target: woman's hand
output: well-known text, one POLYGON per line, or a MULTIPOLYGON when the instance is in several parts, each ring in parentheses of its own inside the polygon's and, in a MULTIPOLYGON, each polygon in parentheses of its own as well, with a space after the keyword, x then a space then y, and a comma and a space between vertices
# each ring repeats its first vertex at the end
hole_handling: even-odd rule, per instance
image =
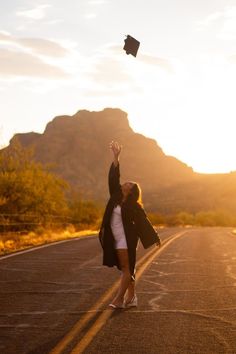
POLYGON ((110 147, 113 153, 114 157, 114 164, 117 165, 119 161, 119 156, 121 152, 122 146, 117 142, 112 141, 110 144, 110 147))

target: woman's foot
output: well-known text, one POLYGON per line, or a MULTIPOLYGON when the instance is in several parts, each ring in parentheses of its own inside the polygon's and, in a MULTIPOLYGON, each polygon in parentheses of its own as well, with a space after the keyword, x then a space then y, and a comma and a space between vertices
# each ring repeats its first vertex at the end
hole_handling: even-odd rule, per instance
POLYGON ((119 305, 116 305, 112 303, 111 302, 108 306, 114 309, 123 309, 125 307, 123 303, 119 305))
POLYGON ((135 296, 136 295, 135 293, 135 289, 134 289, 129 290, 128 288, 128 290, 125 297, 124 303, 126 304, 131 302, 135 296))
POLYGON ((114 298, 113 300, 109 305, 109 307, 111 307, 115 309, 118 308, 118 309, 120 308, 124 308, 124 299, 119 297, 120 298, 114 298))
POLYGON ((137 307, 138 305, 138 299, 136 294, 134 294, 134 295, 131 299, 126 301, 125 303, 125 307, 127 308, 132 307, 137 307))

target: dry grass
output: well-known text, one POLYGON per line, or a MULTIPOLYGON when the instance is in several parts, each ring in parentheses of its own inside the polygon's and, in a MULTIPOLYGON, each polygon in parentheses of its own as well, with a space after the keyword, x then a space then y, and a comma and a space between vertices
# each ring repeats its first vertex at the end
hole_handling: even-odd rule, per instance
POLYGON ((65 230, 61 231, 43 230, 39 230, 36 232, 30 232, 27 234, 22 235, 15 233, 8 234, 4 234, 0 235, 0 255, 4 255, 21 250, 34 247, 45 244, 63 240, 75 238, 88 235, 94 235, 99 232, 93 230, 89 230, 75 231, 73 225, 65 230))

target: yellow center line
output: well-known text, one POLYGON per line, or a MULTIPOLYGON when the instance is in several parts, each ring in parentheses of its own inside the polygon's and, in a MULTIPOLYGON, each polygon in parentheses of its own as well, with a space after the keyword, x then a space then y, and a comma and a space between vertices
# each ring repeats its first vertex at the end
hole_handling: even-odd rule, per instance
MULTIPOLYGON (((86 349, 93 339, 104 325, 105 325, 108 319, 109 319, 113 312, 113 310, 107 310, 104 310, 98 318, 83 337, 73 349, 70 354, 81 354, 86 349)), ((146 262, 144 262, 138 270, 135 278, 137 282, 138 281, 143 273, 146 269, 152 262, 155 258, 161 254, 167 246, 178 238, 184 235, 187 231, 183 231, 178 233, 170 238, 168 238, 161 248, 160 248, 156 250, 155 248, 155 252, 149 252, 149 256, 146 262)), ((145 259, 147 258, 146 256, 145 259)))
MULTIPOLYGON (((105 303, 109 301, 113 294, 117 289, 119 285, 119 280, 118 280, 108 289, 88 311, 72 328, 65 336, 50 352, 50 354, 60 354, 66 347, 82 329, 82 328, 86 326, 89 321, 94 317, 95 317, 97 313, 102 307, 105 303)), ((137 266, 138 266, 144 262, 152 253, 157 251, 152 249, 147 253, 137 262, 137 266)))
POLYGON ((92 318, 96 316, 96 314, 98 311, 104 304, 106 302, 110 299, 113 293, 115 292, 119 285, 119 281, 115 282, 112 287, 108 289, 105 293, 88 311, 72 328, 66 335, 56 346, 50 353, 51 354, 60 354, 66 347, 82 329, 92 318))

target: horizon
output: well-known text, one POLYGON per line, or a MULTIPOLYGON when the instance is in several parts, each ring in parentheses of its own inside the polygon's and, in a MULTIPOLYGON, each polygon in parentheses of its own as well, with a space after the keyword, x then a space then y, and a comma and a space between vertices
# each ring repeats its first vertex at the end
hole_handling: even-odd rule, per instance
POLYGON ((173 4, 171 0, 164 2, 151 0, 147 3, 131 1, 127 3, 123 0, 118 3, 113 0, 72 0, 69 5, 63 0, 35 0, 31 6, 27 0, 13 2, 2 4, 0 35, 0 92, 1 96, 0 109, 1 115, 0 128, 1 146, 6 145, 14 134, 32 131, 42 133, 47 123, 58 115, 73 115, 78 108, 99 111, 106 107, 117 107, 127 113, 130 125, 134 131, 154 139, 167 155, 176 157, 199 173, 229 173, 236 170, 234 122, 236 110, 234 96, 236 81, 236 52, 234 43, 236 38, 236 6, 234 0, 224 0, 199 2, 183 0, 173 4), (123 51, 124 40, 128 33, 141 42, 136 59, 123 51))

